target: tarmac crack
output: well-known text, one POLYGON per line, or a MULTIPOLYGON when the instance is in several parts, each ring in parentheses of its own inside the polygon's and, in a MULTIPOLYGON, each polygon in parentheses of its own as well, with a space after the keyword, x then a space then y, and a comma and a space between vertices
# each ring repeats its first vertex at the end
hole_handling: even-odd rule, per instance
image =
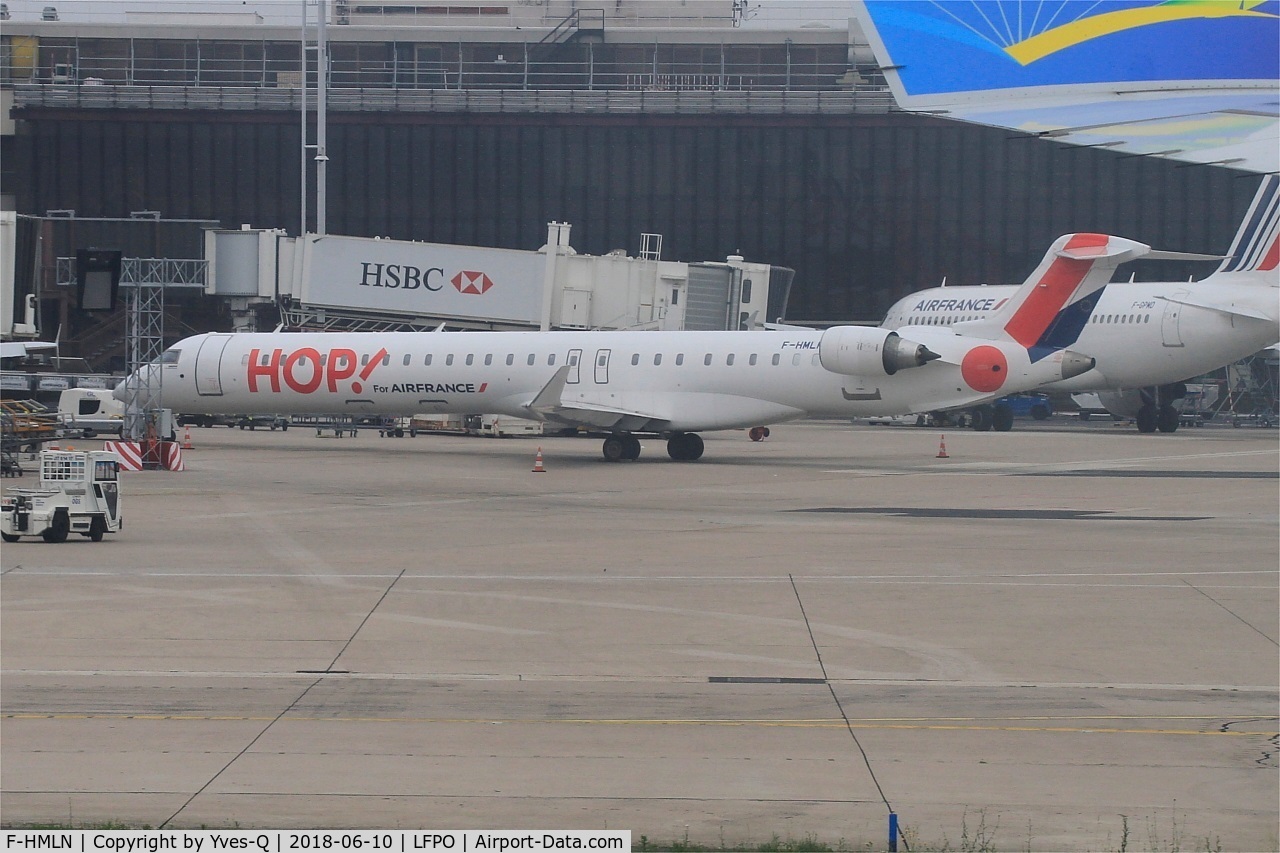
POLYGON ((283 718, 298 706, 311 690, 322 682, 325 674, 333 672, 337 662, 389 594, 394 586, 406 574, 403 569, 390 583, 324 671, 313 681, 286 707, 266 724, 248 743, 180 806, 172 815, 159 824, 158 829, 163 829, 174 820, 198 797, 205 791, 260 740, 283 718))
POLYGON ((1243 624, 1267 640, 1273 645, 1280 647, 1280 642, 1273 638, 1257 627, 1195 585, 1182 578, 1183 583, 1222 609, 1243 624))
POLYGON ((199 796, 205 791, 240 758, 244 755, 281 719, 298 705, 312 689, 322 682, 323 676, 310 683, 292 702, 273 718, 234 756, 207 781, 197 790, 188 797, 176 811, 158 825, 156 829, 163 829, 173 821, 199 796))
MULTIPOLYGON (((823 678, 846 728, 859 752, 881 799, 888 810, 892 820, 895 813, 876 775, 867 752, 861 743, 834 687, 830 682, 826 668, 810 622, 793 576, 788 574, 789 579, 811 642, 823 678)), ((909 852, 910 848, 903 838, 904 845, 909 852)))

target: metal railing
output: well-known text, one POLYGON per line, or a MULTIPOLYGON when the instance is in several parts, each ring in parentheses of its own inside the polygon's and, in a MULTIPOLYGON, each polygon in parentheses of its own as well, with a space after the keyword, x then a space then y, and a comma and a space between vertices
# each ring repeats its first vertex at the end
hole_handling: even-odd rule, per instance
MULTIPOLYGON (((420 90, 383 88, 330 90, 327 109, 339 112, 382 112, 680 114, 826 114, 883 113, 895 109, 893 98, 886 87, 861 87, 853 90, 827 91, 693 90, 664 91, 660 90, 420 90)), ((59 86, 26 84, 15 87, 15 106, 69 109, 120 109, 298 111, 301 106, 301 90, 218 87, 59 86)))
MULTIPOLYGON (((415 43, 334 43, 330 47, 329 89, 499 89, 503 90, 606 89, 832 91, 885 82, 876 69, 850 69, 843 45, 595 45, 588 43, 537 44, 415 43)), ((42 41, 38 50, 19 62, 11 49, 0 52, 0 83, 17 85, 250 88, 300 88, 304 79, 299 43, 62 39, 42 41)), ((309 87, 315 88, 314 61, 304 72, 309 87)))
MULTIPOLYGON (((153 286, 189 288, 205 288, 209 262, 204 259, 186 259, 125 257, 121 259, 120 287, 153 286)), ((56 286, 69 287, 76 283, 76 257, 57 257, 56 262, 56 286)))

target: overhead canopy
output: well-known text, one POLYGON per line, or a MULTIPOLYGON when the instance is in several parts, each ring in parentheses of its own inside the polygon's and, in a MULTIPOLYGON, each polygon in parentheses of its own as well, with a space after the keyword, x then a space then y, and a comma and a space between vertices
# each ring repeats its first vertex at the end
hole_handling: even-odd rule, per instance
POLYGON ((900 107, 1040 135, 1065 142, 1266 173, 1280 170, 1280 1, 1267 0, 1100 0, 1091 3, 1068 0, 855 0, 855 13, 900 107))

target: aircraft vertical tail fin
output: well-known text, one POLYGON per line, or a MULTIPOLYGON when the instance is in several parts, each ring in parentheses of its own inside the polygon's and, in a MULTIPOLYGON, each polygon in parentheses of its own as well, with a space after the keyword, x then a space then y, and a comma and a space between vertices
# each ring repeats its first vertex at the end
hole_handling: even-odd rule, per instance
POLYGON ((1280 175, 1267 175, 1263 179, 1235 237, 1227 258, 1218 269, 1219 273, 1275 270, 1280 263, 1280 175))
POLYGON ((956 333, 997 340, 1011 340, 1026 348, 1034 361, 1075 344, 1105 286, 1118 265, 1150 253, 1150 246, 1123 238, 1097 233, 1078 233, 1061 236, 1052 244, 1041 263, 1016 292, 986 318, 953 326, 956 333))

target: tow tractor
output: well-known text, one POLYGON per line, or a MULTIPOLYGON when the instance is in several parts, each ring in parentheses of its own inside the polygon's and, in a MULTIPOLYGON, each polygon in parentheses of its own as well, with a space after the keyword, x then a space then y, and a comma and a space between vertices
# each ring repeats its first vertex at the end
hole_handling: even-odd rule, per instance
POLYGON ((96 542, 101 540, 105 534, 118 532, 123 527, 118 482, 119 463, 114 453, 102 451, 80 452, 76 451, 46 450, 40 453, 40 480, 38 489, 9 489, 0 500, 0 538, 5 542, 17 542, 21 536, 40 536, 48 543, 64 542, 70 533, 78 533, 96 542))

